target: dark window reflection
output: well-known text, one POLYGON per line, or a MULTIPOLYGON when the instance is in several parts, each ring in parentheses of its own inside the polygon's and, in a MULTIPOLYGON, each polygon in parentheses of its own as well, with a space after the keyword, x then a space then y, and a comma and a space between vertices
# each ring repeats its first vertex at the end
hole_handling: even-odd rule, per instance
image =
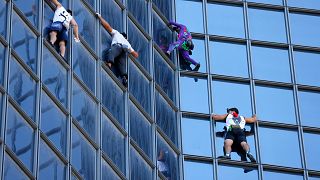
POLYGON ((320 8, 320 1, 316 0, 306 0, 300 1, 302 0, 288 0, 288 6, 296 7, 305 8, 315 9, 319 10, 320 8))
POLYGON ((175 101, 175 89, 176 91, 175 84, 175 76, 174 71, 166 62, 162 57, 157 51, 154 51, 154 64, 155 69, 154 76, 156 82, 161 88, 168 96, 174 103, 175 101))
POLYGON ((29 179, 18 166, 11 158, 9 155, 5 154, 4 161, 3 179, 6 180, 12 180, 13 178, 16 179, 23 180, 27 180, 29 179))
POLYGON ((158 92, 157 91, 155 96, 156 116, 156 120, 157 124, 162 130, 171 140, 173 143, 177 144, 177 120, 176 113, 172 108, 158 92))
POLYGON ((84 47, 84 46, 81 45, 81 43, 76 43, 74 44, 74 48, 73 67, 75 72, 80 78, 95 95, 96 83, 96 61, 84 47))
POLYGON ((203 24, 202 2, 203 1, 197 0, 191 0, 193 1, 187 0, 176 0, 176 14, 177 18, 176 18, 178 23, 183 24, 187 27, 190 32, 196 32, 203 33, 204 29, 203 24))
POLYGON ((296 124, 296 118, 295 114, 294 101, 293 92, 291 89, 271 87, 261 86, 256 86, 255 90, 256 94, 256 99, 257 113, 260 120, 276 122, 283 123, 296 124))
POLYGON ((152 175, 152 170, 151 168, 143 159, 133 147, 131 145, 130 150, 130 162, 131 160, 130 169, 130 179, 133 180, 151 180, 153 176, 152 175))
POLYGON ((210 42, 210 61, 211 73, 214 74, 218 74, 232 76, 244 77, 248 77, 247 53, 246 45, 244 44, 233 43, 219 42, 210 42))
POLYGON ((257 169, 249 167, 235 167, 223 165, 218 165, 218 169, 217 170, 218 174, 218 179, 238 179, 253 180, 257 180, 258 178, 258 173, 257 169), (230 173, 231 172, 233 173, 230 173))
POLYGON ((84 179, 95 179, 96 175, 96 153, 94 148, 87 142, 83 136, 81 136, 79 131, 74 127, 72 129, 72 158, 71 162, 73 166, 84 179))
POLYGON ((246 0, 249 2, 254 2, 261 3, 270 4, 279 5, 283 5, 283 4, 282 0, 246 0))
MULTIPOLYGON (((123 30, 123 26, 122 9, 112 0, 103 0, 105 1, 101 1, 101 14, 103 18, 105 18, 112 27, 120 32, 124 31, 123 30)), ((102 29, 104 29, 103 27, 102 29)))
POLYGON ((129 103, 130 113, 130 136, 149 157, 151 160, 152 158, 152 137, 152 128, 150 123, 149 122, 139 110, 134 106, 132 102, 129 103))
POLYGON ((178 157, 176 153, 172 150, 162 137, 158 134, 157 137, 157 170, 163 174, 168 180, 175 180, 179 179, 179 170, 178 157))
POLYGON ((67 71, 57 60, 47 48, 43 48, 43 56, 42 60, 43 62, 42 79, 43 83, 47 86, 51 93, 66 107, 67 105, 67 71))
POLYGON ((162 13, 168 20, 171 20, 172 18, 172 10, 171 12, 172 6, 172 0, 154 0, 152 1, 162 13))
POLYGON ((147 33, 148 31, 148 12, 148 5, 146 0, 128 0, 127 3, 128 9, 138 21, 146 31, 147 33))
POLYGON ((12 56, 10 66, 9 89, 9 93, 13 98, 21 107, 27 114, 31 119, 35 120, 35 104, 36 84, 34 80, 30 76, 19 64, 12 56))
POLYGON ((208 6, 208 30, 209 34, 210 34, 233 37, 244 38, 245 36, 244 25, 243 10, 242 6, 228 6, 221 4, 213 4, 209 3, 208 6))
POLYGON ((197 179, 206 180, 212 180, 213 178, 213 165, 208 163, 202 163, 194 161, 184 161, 184 179, 187 180, 193 180, 197 179))
POLYGON ((319 172, 320 168, 320 159, 315 157, 319 156, 318 155, 320 151, 320 146, 319 146, 315 144, 320 144, 320 134, 312 133, 304 133, 303 135, 304 141, 305 153, 306 159, 306 163, 307 169, 318 170, 319 172))
POLYGON ((7 119, 10 121, 7 121, 6 136, 6 144, 16 155, 31 172, 32 172, 33 168, 33 162, 34 158, 33 154, 34 142, 34 131, 32 128, 15 109, 10 105, 9 104, 8 111, 8 115, 7 119))
POLYGON ((117 130, 117 128, 110 120, 107 116, 103 115, 102 122, 102 149, 108 156, 125 175, 125 139, 121 132, 117 130))
POLYGON ((4 70, 5 54, 5 49, 3 45, 2 44, 1 42, 0 44, 0 85, 3 85, 4 81, 3 82, 4 78, 4 70))
POLYGON ((38 8, 39 2, 38 0, 13 0, 13 2, 23 13, 32 24, 36 27, 38 26, 39 10, 39 6, 38 8))
POLYGON ((85 129, 92 139, 95 140, 96 138, 97 130, 97 107, 95 102, 82 90, 78 84, 78 83, 74 82, 73 85, 73 94, 72 92, 73 103, 72 114, 73 118, 77 120, 81 127, 85 129))
POLYGON ((74 6, 73 15, 78 25, 79 29, 79 33, 89 45, 93 50, 96 50, 95 44, 95 40, 98 38, 95 38, 96 31, 95 30, 95 23, 96 21, 94 15, 93 16, 81 1, 76 1, 78 2, 74 2, 74 6))
POLYGON ((67 131, 67 120, 66 115, 61 112, 61 111, 54 103, 45 93, 46 92, 42 91, 42 95, 41 116, 41 129, 44 134, 49 138, 60 151, 62 154, 66 155, 67 131))
POLYGON ((137 61, 148 71, 150 71, 150 62, 149 53, 150 55, 149 43, 147 39, 144 36, 135 26, 130 20, 128 23, 128 38, 130 43, 135 51, 139 53, 139 58, 134 60, 137 61))
POLYGON ((51 149, 47 146, 43 140, 40 141, 40 146, 39 165, 39 179, 53 180, 60 179, 65 179, 66 177, 66 170, 65 166, 58 158, 51 149))
POLYGON ((35 72, 36 72, 37 63, 36 59, 37 55, 37 38, 33 33, 26 25, 17 14, 17 13, 14 12, 12 16, 12 26, 15 28, 12 28, 12 47, 26 64, 35 72))
POLYGON ((320 57, 320 53, 313 53, 297 51, 294 51, 294 63, 296 75, 296 80, 298 84, 301 84, 313 86, 320 86, 320 82, 318 77, 319 76, 318 69, 319 65, 320 67, 320 60, 319 62, 320 57))
MULTIPOLYGON (((278 129, 274 129, 263 127, 259 127, 259 138, 260 150, 261 162, 265 164, 269 164, 290 167, 301 168, 301 160, 299 146, 298 136, 298 132, 289 130, 278 129)), ((292 178, 287 178, 290 179, 292 178)))
POLYGON ((182 138, 183 150, 184 154, 190 154, 204 156, 210 157, 212 156, 212 152, 211 137, 213 137, 210 132, 210 121, 206 120, 199 119, 183 118, 182 121, 182 138))
POLYGON ((102 174, 102 178, 100 179, 105 180, 118 180, 120 179, 117 175, 112 169, 109 164, 105 161, 103 159, 102 164, 102 170, 101 168, 102 174))
POLYGON ((147 112, 151 115, 151 92, 151 88, 149 80, 142 74, 134 64, 134 63, 130 61, 129 70, 129 90, 138 101, 140 104, 145 110, 147 112))
POLYGON ((298 92, 300 116, 301 124, 304 126, 316 127, 320 128, 320 120, 319 122, 318 117, 317 113, 312 113, 318 111, 318 107, 320 107, 320 92, 302 91, 300 91, 298 92))
POLYGON ((4 0, 0 1, 0 35, 3 35, 1 36, 6 37, 7 17, 7 5, 6 1, 2 1, 4 0))
POLYGON ((304 180, 303 175, 291 174, 283 172, 284 173, 272 171, 264 171, 263 174, 263 179, 266 180, 276 180, 280 179, 297 180, 304 180))

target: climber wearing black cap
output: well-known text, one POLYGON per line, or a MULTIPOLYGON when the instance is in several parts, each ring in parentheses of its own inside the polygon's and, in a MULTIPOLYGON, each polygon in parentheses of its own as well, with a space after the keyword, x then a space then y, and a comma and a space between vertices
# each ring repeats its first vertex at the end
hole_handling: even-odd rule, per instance
POLYGON ((232 149, 231 148, 234 142, 236 143, 240 143, 241 146, 246 153, 247 157, 249 158, 251 162, 256 162, 255 158, 253 156, 250 152, 250 148, 247 142, 245 133, 244 129, 246 123, 252 123, 256 122, 256 115, 254 115, 250 118, 246 118, 242 116, 239 115, 239 110, 236 108, 228 108, 227 110, 227 114, 222 115, 218 115, 212 114, 211 118, 216 121, 221 121, 225 120, 227 133, 225 135, 224 147, 225 155, 221 158, 231 159, 231 153, 232 149))

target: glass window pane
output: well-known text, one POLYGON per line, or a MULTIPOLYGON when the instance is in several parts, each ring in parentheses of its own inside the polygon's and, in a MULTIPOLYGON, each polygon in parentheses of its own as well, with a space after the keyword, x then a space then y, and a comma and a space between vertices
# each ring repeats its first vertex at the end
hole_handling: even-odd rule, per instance
POLYGON ((176 18, 178 23, 183 24, 188 28, 190 32, 196 32, 203 33, 204 31, 203 23, 202 2, 201 2, 198 0, 176 0, 176 18), (185 13, 187 12, 193 12, 191 13, 185 13))
POLYGON ((72 165, 79 173, 84 179, 95 179, 96 175, 94 174, 96 174, 95 169, 96 171, 96 153, 94 148, 90 145, 89 144, 76 128, 76 127, 73 126, 72 131, 72 157, 71 161, 72 165))
POLYGON ((253 68, 254 78, 257 79, 275 81, 282 82, 286 82, 290 83, 291 81, 291 77, 289 59, 289 54, 288 50, 284 49, 269 48, 260 46, 252 46, 251 50, 252 56, 253 68))
POLYGON ((246 0, 249 2, 254 2, 261 3, 270 4, 279 5, 283 5, 283 4, 282 0, 246 0))
POLYGON ((90 5, 92 5, 90 6, 94 9, 95 8, 95 4, 96 0, 84 0, 90 5))
POLYGON ((299 175, 293 174, 283 173, 272 171, 264 171, 263 174, 263 179, 266 180, 284 179, 297 180, 304 180, 303 175, 299 175))
POLYGON ((33 168, 33 160, 34 136, 34 131, 32 128, 24 119, 13 107, 13 106, 9 104, 8 109, 8 115, 7 119, 10 121, 7 121, 6 136, 6 145, 12 150, 28 169, 32 172, 33 168))
POLYGON ((258 173, 257 169, 248 167, 244 167, 240 168, 241 167, 235 167, 223 165, 219 165, 217 170, 218 174, 218 179, 240 179, 253 180, 257 180, 258 178, 258 173), (233 173, 230 173, 231 172, 233 173))
POLYGON ((161 172, 167 179, 180 179, 179 176, 179 169, 178 158, 177 154, 173 151, 163 138, 158 134, 157 135, 157 170, 161 172))
POLYGON ((127 1, 128 10, 130 11, 140 24, 148 33, 148 7, 149 7, 146 0, 133 0, 135 1, 130 0, 132 1, 127 1))
POLYGON ((304 126, 316 127, 320 128, 320 122, 318 119, 318 114, 313 112, 317 112, 320 106, 320 92, 302 91, 300 91, 298 92, 300 116, 301 124, 304 126))
POLYGON ((66 169, 65 165, 61 162, 51 149, 47 146, 43 140, 41 140, 40 142, 40 146, 39 165, 39 179, 53 180, 60 179, 66 179, 66 169))
POLYGON ((194 78, 185 77, 181 77, 180 80, 180 98, 181 108, 183 111, 187 111, 203 113, 207 113, 209 112, 208 101, 208 95, 207 80, 199 79, 198 79, 196 83, 194 78), (195 93, 190 93, 193 92, 195 93))
POLYGON ((312 53, 306 52, 294 51, 294 63, 296 75, 296 80, 298 84, 301 84, 313 86, 320 86, 320 82, 319 77, 318 68, 320 65, 320 54, 318 53, 312 53))
POLYGON ((151 160, 152 158, 152 147, 150 146, 152 143, 152 129, 151 125, 147 119, 144 116, 134 105, 130 100, 129 106, 130 112, 129 118, 130 116, 130 135, 133 139, 146 154, 151 160))
POLYGON ((218 4, 208 3, 208 30, 209 34, 224 36, 243 38, 245 37, 244 23, 243 12, 243 7, 241 6, 229 6, 222 4, 218 4))
POLYGON ((1 42, 0 44, 0 85, 3 85, 4 83, 4 71, 5 55, 5 48, 1 42))
POLYGON ((101 14, 103 18, 105 18, 112 27, 120 32, 124 31, 123 30, 123 25, 122 10, 117 4, 115 1, 111 0, 106 0, 108 1, 101 1, 101 14))
POLYGON ((172 0, 154 0, 152 1, 163 14, 167 19, 172 19, 172 0))
POLYGON ((90 136, 93 140, 96 140, 97 128, 97 106, 95 102, 84 92, 75 80, 74 79, 73 88, 73 94, 72 92, 73 103, 72 114, 73 118, 77 120, 81 127, 85 129, 85 130, 90 136))
POLYGON ((6 33, 7 21, 7 5, 6 1, 2 1, 4 0, 0 1, 0 24, 1 22, 0 27, 0 35, 3 35, 1 36, 6 37, 6 33))
POLYGON ((320 178, 320 176, 310 176, 309 174, 308 180, 319 180, 320 178))
POLYGON ((320 41, 319 32, 313 27, 319 27, 320 25, 320 16, 307 15, 305 14, 290 13, 289 15, 290 21, 291 35, 292 43, 295 44, 310 46, 320 47, 320 41))
POLYGON ((102 174, 102 179, 105 180, 118 180, 120 179, 117 175, 112 169, 108 163, 106 161, 102 160, 102 166, 101 170, 102 174))
POLYGON ((134 60, 138 62, 149 72, 150 72, 150 60, 149 56, 150 52, 149 43, 147 39, 145 37, 130 20, 128 23, 128 37, 130 44, 131 42, 132 47, 135 51, 139 53, 139 58, 134 60))
POLYGON ((194 161, 184 161, 184 179, 187 180, 193 180, 197 179, 206 180, 212 180, 213 178, 213 165, 208 163, 202 163, 194 161))
POLYGON ((302 0, 304 1, 298 0, 288 0, 288 6, 296 7, 305 8, 316 9, 320 9, 320 1, 316 0, 302 0))
MULTIPOLYGON (((206 67, 205 48, 205 44, 204 40, 198 39, 193 39, 194 49, 192 52, 192 55, 190 57, 195 60, 195 61, 200 63, 201 65, 200 70, 199 68, 198 72, 202 72, 206 73, 207 71, 206 67)), ((180 65, 180 69, 184 69, 182 68, 181 67, 181 62, 183 58, 180 53, 179 55, 180 65)), ((194 67, 195 66, 191 67, 194 68, 194 67)))
POLYGON ((298 131, 292 131, 280 129, 274 129, 263 127, 259 127, 259 138, 261 162, 267 164, 283 166, 298 168, 301 168, 301 162, 299 146, 298 135, 298 131))
POLYGON ((60 109, 56 106, 52 100, 48 97, 44 91, 42 91, 42 95, 41 116, 41 127, 40 127, 42 131, 53 143, 62 154, 66 155, 67 139, 66 140, 67 134, 67 119, 66 115, 62 113, 60 109))
POLYGON ((125 173, 125 138, 117 128, 110 120, 106 115, 103 115, 102 122, 102 149, 123 173, 125 173))
POLYGON ((96 61, 86 49, 80 44, 82 43, 75 43, 74 46, 73 68, 78 77, 84 82, 91 91, 94 95, 95 94, 96 86, 96 61))
POLYGON ((3 179, 6 180, 12 180, 14 176, 14 179, 24 180, 28 180, 29 179, 18 166, 10 157, 8 154, 5 154, 4 163, 3 179))
POLYGON ((155 97, 155 101, 156 107, 155 111, 156 115, 156 120, 157 124, 162 130, 170 139, 174 144, 177 144, 178 143, 177 132, 177 121, 176 112, 172 108, 160 94, 156 90, 155 97))
POLYGON ((318 170, 319 172, 320 168, 320 159, 318 158, 317 158, 320 151, 320 146, 315 145, 320 143, 320 134, 312 133, 303 133, 305 152, 307 169, 318 170))
POLYGON ((251 39, 258 40, 269 41, 274 42, 287 43, 287 41, 285 23, 284 13, 280 11, 275 11, 265 10, 253 8, 249 8, 249 27, 250 35, 251 39))
POLYGON ((233 43, 221 42, 212 42, 211 40, 210 45, 210 61, 211 73, 231 76, 248 77, 247 52, 246 45, 244 44, 233 43))
POLYGON ((37 0, 14 0, 13 2, 23 13, 32 24, 36 27, 38 26, 39 10, 39 1, 37 0))
POLYGON ((153 176, 152 175, 152 169, 143 159, 138 153, 131 145, 130 148, 130 162, 131 160, 130 167, 130 179, 133 180, 151 180, 153 176))
POLYGON ((277 122, 281 123, 296 124, 296 119, 295 112, 293 95, 293 91, 289 89, 272 87, 260 86, 256 86, 256 98, 257 114, 260 120, 267 121, 277 122))
MULTIPOLYGON (((95 30, 95 25, 96 19, 94 16, 88 9, 81 1, 74 1, 74 6, 73 15, 78 25, 79 29, 79 33, 89 45, 93 50, 96 50, 95 43, 97 38, 95 38, 96 31, 95 30)), ((79 43, 75 43, 73 44, 77 44, 79 43)), ((91 1, 93 0, 89 0, 91 1)))
POLYGON ((27 26, 17 14, 17 13, 13 12, 12 19, 12 26, 15 28, 12 28, 12 47, 19 56, 25 63, 27 65, 35 72, 36 72, 37 63, 36 58, 37 60, 37 39, 36 35, 33 34, 27 26))
POLYGON ((130 59, 129 72, 129 86, 130 94, 131 92, 136 99, 137 99, 140 104, 149 115, 151 115, 151 84, 149 80, 141 73, 137 66, 135 66, 133 62, 130 59))
POLYGON ((11 57, 10 70, 9 89, 9 93, 13 98, 21 107, 27 114, 31 119, 35 120, 35 109, 36 87, 36 83, 33 79, 19 64, 15 59, 14 57, 11 57))
POLYGON ((42 60, 43 60, 42 80, 43 82, 53 95, 66 107, 67 107, 67 78, 67 70, 64 68, 47 48, 43 48, 43 56, 42 60))
POLYGON ((212 157, 211 133, 210 132, 210 121, 206 120, 199 119, 183 118, 182 119, 182 136, 183 150, 184 154, 188 154, 212 157))
POLYGON ((212 84, 212 91, 214 106, 214 113, 217 114, 227 114, 226 109, 228 108, 237 107, 239 110, 240 114, 244 116, 244 117, 248 117, 252 115, 251 105, 250 88, 249 84, 241 83, 234 83, 232 82, 215 80, 212 84))

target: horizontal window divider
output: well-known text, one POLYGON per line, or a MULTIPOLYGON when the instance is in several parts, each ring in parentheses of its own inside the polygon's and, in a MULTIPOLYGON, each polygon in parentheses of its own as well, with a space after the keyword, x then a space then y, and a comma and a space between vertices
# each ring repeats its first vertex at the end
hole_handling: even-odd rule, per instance
POLYGON ((136 99, 130 92, 129 94, 129 98, 131 101, 136 107, 143 115, 149 122, 151 124, 155 123, 154 122, 153 117, 152 119, 151 115, 148 114, 140 104, 138 100, 136 100, 136 99))
MULTIPOLYGON (((22 23, 25 23, 30 30, 31 28, 31 30, 38 38, 40 35, 40 34, 36 27, 34 27, 32 23, 26 18, 24 14, 15 4, 14 2, 13 4, 13 8, 14 10, 23 21, 22 23)), ((38 23, 39 25, 39 22, 38 23)))
POLYGON ((262 164, 264 172, 266 170, 272 170, 278 172, 283 172, 294 173, 303 175, 304 169, 289 167, 282 166, 272 165, 266 164, 262 164))
MULTIPOLYGON (((5 93, 6 95, 6 91, 2 85, 0 83, 0 94, 1 92, 3 97, 5 93)), ((1 105, 1 100, 0 103, 1 105)))
POLYGON ((126 131, 116 119, 107 109, 106 107, 102 106, 102 111, 112 122, 122 134, 122 135, 126 137, 127 135, 128 137, 128 133, 126 131))
MULTIPOLYGON (((167 177, 164 176, 161 171, 157 170, 158 174, 158 178, 159 176, 161 180, 167 180, 167 177)), ((156 179, 158 179, 157 177, 156 179)))
POLYGON ((312 52, 316 53, 320 53, 320 47, 302 46, 304 45, 293 45, 293 51, 308 51, 312 53, 312 52))
POLYGON ((248 8, 258 8, 264 10, 277 10, 275 11, 283 10, 286 8, 282 5, 269 4, 263 3, 251 2, 247 2, 248 6, 248 8))
POLYGON ((240 83, 238 82, 245 83, 250 83, 250 79, 248 78, 238 77, 232 76, 220 75, 216 74, 212 74, 212 78, 211 79, 212 81, 216 80, 229 81, 236 83, 240 83))
MULTIPOLYGON (((148 41, 149 42, 152 38, 142 26, 136 19, 130 11, 131 10, 126 9, 128 10, 127 12, 128 16, 128 20, 131 20, 132 22, 144 36, 148 41)), ((150 24, 150 21, 149 22, 150 24)))
MULTIPOLYGON (((77 176, 75 177, 79 180, 83 180, 83 178, 79 172, 71 165, 73 164, 70 164, 71 168, 71 177, 72 175, 77 176)), ((94 172, 95 174, 96 177, 96 172, 94 172)), ((72 179, 72 177, 69 178, 72 179)))
POLYGON ((122 0, 113 0, 120 6, 121 10, 127 9, 125 8, 127 7, 123 4, 122 0))
POLYGON ((259 85, 268 85, 276 87, 290 88, 293 89, 293 84, 290 83, 278 82, 273 81, 261 80, 254 79, 255 84, 256 86, 259 85))
MULTIPOLYGON (((47 95, 48 95, 50 99, 51 100, 55 103, 56 107, 57 105, 60 111, 61 110, 64 114, 64 115, 68 116, 70 114, 69 112, 63 104, 58 100, 56 98, 49 90, 46 86, 45 84, 42 85, 42 89, 46 94, 47 95)), ((41 115, 41 112, 40 113, 41 115)))
MULTIPOLYGON (((86 131, 84 128, 82 128, 78 121, 72 117, 72 123, 83 136, 85 137, 86 141, 88 141, 91 146, 93 146, 95 149, 96 150, 99 148, 98 144, 94 141, 96 140, 92 140, 92 136, 91 138, 90 136, 86 131)), ((96 133, 97 135, 97 132, 96 133)), ((71 148, 72 150, 72 147, 71 148)))
POLYGON ((289 48, 289 44, 285 43, 272 42, 268 41, 256 40, 250 39, 250 42, 252 46, 267 46, 273 48, 271 47, 280 48, 287 48, 285 49, 289 48))
POLYGON ((13 106, 15 111, 17 111, 19 115, 21 115, 24 119, 24 120, 28 122, 28 126, 29 124, 33 129, 33 130, 37 129, 37 125, 35 121, 34 123, 34 120, 32 120, 20 106, 9 94, 8 98, 9 97, 8 99, 9 103, 13 106))
POLYGON ((180 72, 180 76, 193 77, 199 77, 201 79, 207 79, 208 74, 199 72, 192 71, 186 70, 181 70, 180 72))
POLYGON ((139 146, 130 136, 130 143, 134 148, 142 157, 148 164, 153 170, 155 167, 156 167, 152 161, 139 146))
POLYGON ((177 108, 175 104, 168 96, 156 82, 155 84, 155 88, 158 92, 165 100, 171 107, 175 112, 178 112, 179 111, 178 106, 177 108))
POLYGON ((204 40, 205 36, 205 34, 193 32, 191 32, 192 38, 195 39, 195 38, 198 39, 204 40))
POLYGON ((316 133, 320 134, 320 127, 316 127, 304 126, 302 124, 303 130, 303 132, 306 133, 316 133))
POLYGON ((0 35, 0 42, 2 43, 5 48, 7 48, 9 46, 8 42, 4 39, 5 38, 0 35))
MULTIPOLYGON (((97 56, 96 53, 90 46, 83 37, 79 34, 80 43, 79 41, 79 43, 83 45, 85 48, 90 54, 94 59, 97 63, 99 56, 98 58, 98 54, 97 56)), ((77 42, 72 42, 75 43, 77 42)), ((73 54, 75 54, 74 52, 73 54)))
MULTIPOLYGON (((320 171, 310 170, 308 170, 308 175, 311 176, 309 175, 313 176, 312 175, 320 176, 320 171)), ((318 178, 319 178, 319 177, 318 176, 318 178)))
MULTIPOLYGON (((74 71, 73 73, 73 77, 80 86, 85 93, 94 101, 94 103, 98 104, 100 102, 99 100, 87 86, 77 75, 77 73, 76 75, 74 71)), ((71 94, 73 94, 72 92, 71 94)))
POLYGON ((160 19, 166 23, 167 24, 168 24, 170 20, 167 19, 159 9, 153 2, 152 4, 152 8, 156 14, 160 17, 160 19))
POLYGON ((311 9, 299 7, 290 7, 289 5, 288 9, 289 7, 289 16, 291 12, 292 13, 297 13, 309 15, 314 15, 319 16, 320 14, 320 10, 315 9, 311 9))
POLYGON ((184 156, 183 154, 184 160, 199 161, 205 162, 208 163, 212 163, 213 165, 213 159, 212 157, 208 157, 195 155, 184 154, 184 156))
POLYGON ((162 137, 160 138, 163 138, 168 145, 169 143, 169 145, 174 151, 178 156, 182 153, 181 152, 176 146, 178 145, 175 145, 167 135, 163 132, 161 128, 157 125, 157 128, 156 126, 158 134, 162 137))
POLYGON ((102 157, 108 164, 112 169, 113 170, 114 170, 117 175, 120 176, 121 179, 124 180, 127 178, 125 176, 118 167, 114 164, 112 160, 107 154, 107 153, 102 150, 101 152, 102 156, 102 157))
MULTIPOLYGON (((101 65, 103 70, 107 73, 118 86, 123 92, 123 94, 126 90, 127 92, 127 88, 124 87, 124 86, 120 81, 114 74, 110 69, 105 63, 101 63, 103 64, 101 65)), ((106 79, 101 78, 101 81, 103 81, 106 79)))
POLYGON ((247 39, 241 38, 229 37, 225 36, 213 35, 209 35, 209 40, 212 41, 220 41, 234 43, 241 43, 245 45, 246 45, 247 41, 247 39))
POLYGON ((89 11, 91 13, 95 16, 95 12, 96 14, 94 7, 91 6, 88 2, 84 0, 80 0, 86 7, 89 11))
POLYGON ((193 112, 181 111, 182 115, 182 117, 191 118, 196 118, 198 119, 210 121, 210 114, 199 113, 193 112))
MULTIPOLYGON (((32 78, 36 83, 40 81, 39 77, 34 73, 30 67, 25 64, 25 63, 19 56, 15 51, 14 49, 11 49, 11 53, 14 58, 18 61, 18 65, 19 63, 23 68, 28 74, 28 75, 32 77, 32 78)), ((39 66, 39 64, 36 65, 39 66)), ((11 61, 13 60, 8 60, 11 61)), ((11 64, 10 61, 9 63, 11 64)))
POLYGON ((318 93, 320 93, 320 87, 319 86, 315 86, 301 85, 298 84, 297 86, 299 91, 307 90, 308 91, 312 91, 318 93))
POLYGON ((169 59, 170 58, 166 56, 166 55, 154 41, 153 44, 154 49, 156 49, 156 50, 166 62, 174 71, 178 69, 177 68, 173 62, 169 59))
MULTIPOLYGON (((70 66, 58 53, 49 43, 44 37, 43 39, 43 43, 46 47, 53 55, 62 65, 67 71, 70 71, 71 67, 70 66)), ((43 58, 44 57, 41 57, 41 61, 43 58)))
MULTIPOLYGON (((131 60, 138 68, 146 78, 150 81, 152 80, 152 77, 149 73, 140 63, 141 62, 136 61, 138 60, 134 58, 130 55, 128 59, 128 61, 129 61, 131 60)), ((128 62, 128 66, 130 63, 130 62, 128 62)), ((129 78, 130 80, 130 77, 129 78)))
POLYGON ((272 122, 260 120, 258 120, 257 123, 259 127, 269 127, 277 129, 290 130, 298 130, 298 125, 288 124, 282 123, 272 122))
POLYGON ((233 165, 239 167, 249 167, 256 168, 257 171, 258 169, 258 165, 257 163, 253 163, 245 161, 235 160, 230 160, 219 158, 217 158, 218 164, 219 165, 233 165))
POLYGON ((207 2, 208 4, 213 3, 222 3, 226 5, 228 4, 233 5, 242 5, 244 2, 237 0, 207 0, 207 2))

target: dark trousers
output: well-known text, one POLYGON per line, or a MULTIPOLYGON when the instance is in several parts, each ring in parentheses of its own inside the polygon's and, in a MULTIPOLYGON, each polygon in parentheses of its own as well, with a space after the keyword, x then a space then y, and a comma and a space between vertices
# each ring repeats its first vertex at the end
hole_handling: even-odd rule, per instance
POLYGON ((120 76, 127 76, 126 67, 126 59, 127 53, 123 48, 121 44, 113 44, 105 53, 103 59, 105 61, 112 64, 113 67, 114 65, 117 71, 118 71, 120 76))

